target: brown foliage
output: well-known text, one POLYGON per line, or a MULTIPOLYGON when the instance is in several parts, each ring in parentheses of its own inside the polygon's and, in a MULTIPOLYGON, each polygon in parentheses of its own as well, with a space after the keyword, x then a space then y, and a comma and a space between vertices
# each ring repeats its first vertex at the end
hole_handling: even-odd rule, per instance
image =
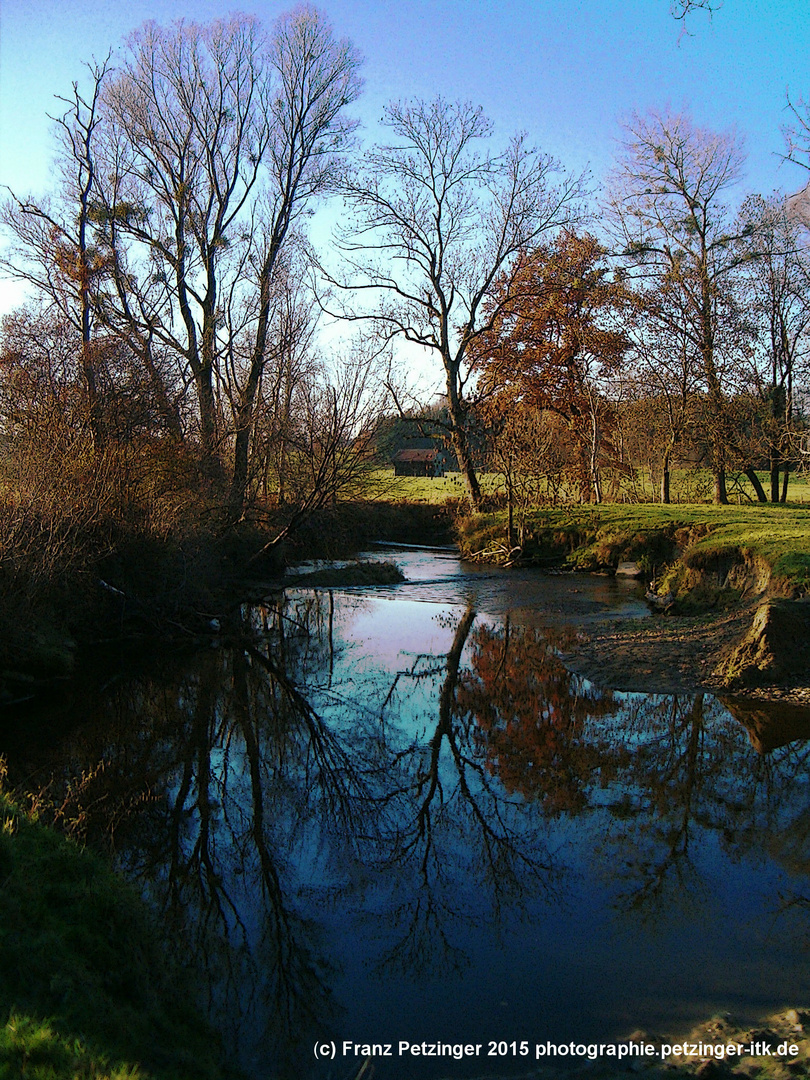
POLYGON ((469 668, 461 675, 456 707, 470 715, 476 724, 476 739, 485 755, 487 772, 498 777, 508 793, 541 801, 547 813, 573 812, 585 805, 585 791, 595 772, 608 768, 608 755, 586 735, 587 720, 611 715, 617 707, 612 695, 585 688, 564 666, 555 649, 565 646, 564 635, 511 625, 507 622, 502 630, 479 624, 472 636, 473 649, 469 668))
POLYGON ((482 336, 476 346, 476 364, 484 393, 499 399, 502 407, 509 397, 542 408, 556 410, 569 419, 589 410, 590 383, 615 373, 629 344, 622 329, 610 323, 610 316, 618 311, 627 297, 622 286, 609 278, 604 258, 605 250, 592 236, 561 232, 555 243, 521 255, 511 276, 501 280, 496 293, 499 310, 488 334, 482 336))
POLYGON ((591 235, 561 232, 554 243, 521 255, 512 273, 500 281, 489 303, 494 314, 490 330, 475 343, 475 368, 478 373, 483 421, 496 438, 514 424, 517 413, 553 412, 565 419, 579 447, 581 483, 597 501, 601 501, 600 460, 609 455, 612 410, 606 394, 612 378, 618 373, 630 342, 616 318, 629 299, 624 287, 611 277, 604 259, 605 251, 591 235))

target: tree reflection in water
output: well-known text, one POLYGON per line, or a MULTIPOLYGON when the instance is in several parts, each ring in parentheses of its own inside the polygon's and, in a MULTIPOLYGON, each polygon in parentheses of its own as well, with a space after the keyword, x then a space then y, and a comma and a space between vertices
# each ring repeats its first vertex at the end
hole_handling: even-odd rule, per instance
POLYGON ((620 715, 619 726, 609 736, 633 749, 620 773, 610 808, 613 821, 605 829, 602 848, 606 860, 618 850, 623 856, 611 865, 611 873, 625 879, 616 900, 618 906, 646 917, 670 915, 686 906, 699 904, 706 894, 704 876, 694 859, 694 840, 704 846, 707 834, 713 834, 723 850, 736 860, 767 851, 789 871, 796 862, 789 852, 806 830, 801 824, 810 805, 807 771, 810 744, 804 742, 783 747, 769 756, 750 752, 746 730, 716 699, 703 694, 689 695, 630 695, 620 715))
POLYGON ((502 628, 481 624, 474 633, 469 669, 463 675, 459 704, 477 724, 475 736, 488 773, 497 776, 507 792, 540 801, 546 814, 576 813, 587 805, 587 789, 597 776, 605 783, 615 778, 617 764, 611 747, 594 727, 585 738, 587 721, 610 716, 617 708, 613 693, 599 691, 567 671, 556 653, 571 645, 572 631, 513 627, 508 616, 502 628))
MULTIPOLYGON (((502 782, 488 757, 486 735, 480 725, 480 714, 489 695, 495 693, 497 679, 489 684, 484 674, 474 686, 461 662, 476 616, 469 606, 457 623, 447 657, 418 657, 409 670, 398 673, 384 703, 386 712, 396 714, 400 725, 386 724, 383 752, 389 764, 388 821, 381 848, 381 865, 396 872, 394 890, 398 898, 386 916, 401 934, 379 963, 380 969, 415 976, 438 965, 459 967, 468 957, 452 943, 448 928, 455 922, 473 925, 485 920, 491 933, 497 931, 503 904, 521 905, 538 892, 554 895, 560 872, 541 834, 542 816, 502 782), (424 700, 425 717, 421 723, 412 687, 427 682, 429 691, 424 700), (482 895, 488 898, 486 909, 479 903, 482 895)), ((470 661, 475 668, 484 640, 479 629, 473 636, 470 661)))
MULTIPOLYGON (((810 864, 810 743, 793 741, 763 756, 748 741, 768 739, 768 717, 734 716, 709 696, 640 696, 602 692, 566 670, 559 658, 565 633, 477 619, 473 607, 442 617, 448 651, 418 656, 399 672, 383 661, 362 667, 331 593, 299 593, 244 611, 224 646, 85 696, 82 707, 91 718, 52 771, 64 779, 59 811, 95 843, 105 830, 128 874, 140 880, 205 978, 211 1011, 253 1071, 281 1077, 300 1075, 301 1054, 339 1024, 343 968, 362 939, 378 976, 415 979, 464 965, 475 927, 484 941, 504 930, 503 913, 565 903, 572 872, 553 833, 558 824, 575 821, 589 844, 588 863, 626 919, 661 919, 702 902, 709 887, 697 853, 710 835, 734 861, 764 852, 801 881, 781 901, 790 911, 804 910, 810 864)), ((790 730, 809 733, 794 716, 790 730)))

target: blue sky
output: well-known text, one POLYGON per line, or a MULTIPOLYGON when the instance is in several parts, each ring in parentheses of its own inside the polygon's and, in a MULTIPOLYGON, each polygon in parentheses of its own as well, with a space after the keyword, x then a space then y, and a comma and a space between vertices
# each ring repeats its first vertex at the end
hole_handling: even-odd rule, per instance
MULTIPOLYGON (((441 96, 468 99, 483 106, 504 139, 517 129, 527 130, 537 144, 577 172, 589 166, 597 187, 612 162, 623 116, 634 109, 687 107, 698 126, 721 130, 734 125, 745 138, 749 157, 745 191, 795 190, 805 183, 800 169, 779 163, 787 97, 810 96, 810 0, 727 0, 712 18, 698 11, 691 19, 688 36, 670 15, 669 0, 383 0, 325 0, 321 3, 339 35, 350 37, 365 57, 365 94, 356 109, 365 126, 364 138, 371 141, 383 104, 392 98, 441 96)), ((150 17, 162 23, 181 18, 205 21, 238 8, 269 22, 293 4, 264 0, 132 0, 2 0, 0 11, 0 181, 21 194, 46 192, 50 180, 53 145, 48 113, 60 110, 53 95, 69 93, 73 80, 82 78, 82 61, 120 47, 123 36, 150 17)), ((0 311, 8 308, 9 286, 0 282, 0 311)))

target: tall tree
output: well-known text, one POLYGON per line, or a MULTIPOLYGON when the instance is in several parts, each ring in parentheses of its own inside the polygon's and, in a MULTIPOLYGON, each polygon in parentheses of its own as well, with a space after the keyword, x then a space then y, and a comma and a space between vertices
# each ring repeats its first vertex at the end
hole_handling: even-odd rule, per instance
POLYGON ((646 117, 634 116, 626 126, 626 138, 613 185, 611 208, 619 245, 636 270, 637 284, 657 289, 663 284, 680 292, 681 304, 664 310, 674 314, 673 333, 685 334, 698 354, 708 409, 707 438, 710 463, 714 477, 714 501, 727 503, 726 474, 730 433, 724 360, 731 352, 729 337, 735 328, 732 277, 741 261, 734 222, 723 202, 741 175, 744 157, 739 139, 732 133, 716 133, 696 127, 687 116, 653 112, 646 117))
POLYGON ((449 103, 439 98, 429 102, 393 103, 386 108, 382 121, 395 138, 391 144, 378 146, 365 154, 364 169, 344 185, 345 198, 355 213, 354 231, 341 233, 341 246, 349 267, 350 279, 337 283, 372 298, 372 309, 353 309, 349 317, 373 318, 385 339, 399 339, 432 352, 443 365, 450 437, 473 507, 480 507, 481 495, 470 437, 470 348, 479 335, 491 325, 498 310, 484 310, 484 300, 496 279, 510 268, 520 251, 538 243, 545 234, 570 220, 581 182, 561 173, 556 161, 530 147, 522 134, 514 137, 505 151, 496 153, 486 147, 493 128, 481 109, 467 103, 449 103))
POLYGON ((342 153, 348 148, 356 123, 345 116, 345 109, 360 95, 359 55, 347 39, 335 40, 330 23, 313 8, 304 7, 280 18, 275 26, 270 56, 274 90, 268 105, 272 119, 267 150, 268 176, 253 262, 257 278, 258 300, 253 343, 235 414, 234 464, 230 495, 230 513, 237 518, 242 512, 247 492, 249 451, 257 394, 269 351, 268 341, 273 305, 274 282, 279 256, 296 220, 316 198, 334 186, 342 172, 342 153))
POLYGON ((217 328, 226 275, 244 267, 244 245, 236 244, 243 226, 241 215, 257 185, 268 140, 268 126, 262 107, 266 83, 262 33, 255 20, 238 17, 204 26, 180 22, 167 29, 151 22, 129 37, 128 54, 105 94, 109 160, 115 171, 99 194, 104 206, 103 223, 114 233, 110 237, 121 260, 128 244, 127 285, 138 292, 137 301, 122 312, 143 321, 182 359, 196 390, 200 443, 204 456, 213 458, 220 429, 216 408, 217 328))
POLYGON ((795 412, 795 382, 810 347, 810 301, 807 294, 810 269, 800 238, 800 226, 780 197, 766 200, 758 195, 747 199, 740 214, 743 253, 747 256, 745 275, 749 300, 747 307, 758 331, 754 381, 767 411, 764 434, 770 474, 771 502, 786 501, 791 455, 792 422, 795 412), (780 472, 783 468, 784 474, 780 493, 780 472))
POLYGON ((270 337, 279 258, 299 218, 334 181, 355 125, 342 114, 360 92, 359 57, 349 41, 336 39, 327 18, 312 7, 302 6, 278 19, 268 39, 254 19, 239 15, 204 26, 180 22, 167 29, 151 23, 130 38, 128 58, 105 95, 114 183, 105 192, 104 223, 120 264, 127 263, 112 301, 117 315, 171 347, 187 368, 196 390, 201 448, 210 460, 221 458, 221 446, 233 438, 233 463, 228 501, 230 516, 240 516, 248 492, 250 446, 256 418, 255 406, 265 364, 276 349, 270 337), (229 368, 232 427, 226 425, 217 391, 229 368))
POLYGON ((56 198, 50 201, 19 197, 11 193, 0 214, 0 219, 13 235, 15 241, 11 254, 0 263, 7 272, 33 287, 40 296, 77 334, 89 425, 96 450, 103 448, 105 435, 98 381, 99 362, 98 323, 94 309, 94 295, 99 281, 109 271, 105 254, 94 242, 93 209, 95 203, 98 149, 97 128, 100 122, 100 95, 109 71, 109 57, 104 62, 89 64, 90 92, 85 95, 75 81, 70 98, 57 98, 69 107, 56 120, 59 142, 58 158, 61 183, 56 198))
POLYGON ((475 370, 479 373, 479 389, 487 412, 503 412, 524 406, 537 410, 550 410, 563 417, 574 435, 579 453, 579 478, 582 495, 599 503, 603 498, 602 462, 612 420, 607 390, 630 343, 617 317, 627 299, 623 285, 615 280, 604 258, 606 252, 592 236, 563 231, 552 244, 522 254, 512 272, 500 280, 487 298, 485 310, 492 313, 490 327, 474 343, 475 370))

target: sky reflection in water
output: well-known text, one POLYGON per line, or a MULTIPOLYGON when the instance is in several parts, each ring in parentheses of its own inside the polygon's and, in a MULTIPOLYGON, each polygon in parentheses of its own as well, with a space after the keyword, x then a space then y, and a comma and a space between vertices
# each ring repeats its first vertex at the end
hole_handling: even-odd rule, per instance
MULTIPOLYGON (((106 762, 69 796, 86 809, 90 839, 114 832, 118 858, 161 908, 208 981, 211 1009, 252 1075, 264 1078, 346 1075, 350 1062, 319 1068, 311 1055, 315 1038, 363 1042, 616 1039, 639 1027, 677 1030, 718 1009, 754 1014, 807 1000, 806 950, 810 824, 807 715, 767 716, 703 695, 625 695, 598 688, 567 671, 556 656, 570 621, 639 614, 639 600, 631 587, 609 580, 468 571, 449 555, 397 553, 411 583, 391 589, 336 593, 299 591, 247 612, 226 646, 119 682, 83 700, 88 721, 62 746, 61 776, 106 762)), ((412 1062, 408 1076, 465 1076, 526 1071, 527 1061, 412 1062)), ((377 1077, 399 1076, 396 1060, 378 1067, 377 1077)))

